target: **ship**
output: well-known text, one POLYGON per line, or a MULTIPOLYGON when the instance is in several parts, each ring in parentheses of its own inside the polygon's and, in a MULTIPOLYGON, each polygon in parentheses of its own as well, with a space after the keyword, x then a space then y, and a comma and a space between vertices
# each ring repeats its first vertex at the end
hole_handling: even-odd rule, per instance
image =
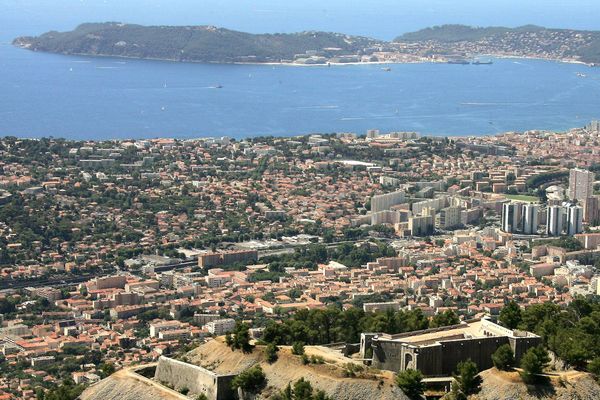
POLYGON ((471 63, 467 60, 461 59, 452 59, 447 61, 447 64, 451 64, 466 65, 470 64, 471 63))

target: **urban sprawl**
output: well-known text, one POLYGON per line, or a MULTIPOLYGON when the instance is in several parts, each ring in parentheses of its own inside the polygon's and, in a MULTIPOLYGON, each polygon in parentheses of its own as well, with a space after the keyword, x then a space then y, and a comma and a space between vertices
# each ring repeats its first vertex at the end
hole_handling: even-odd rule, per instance
MULTIPOLYGON (((568 352, 523 319, 512 325, 507 308, 520 315, 530 307, 549 305, 559 310, 600 292, 600 122, 563 132, 533 131, 482 137, 423 137, 413 132, 319 134, 286 138, 260 137, 236 140, 227 137, 190 140, 167 139, 77 142, 51 138, 35 140, 7 137, 0 139, 0 399, 39 399, 60 387, 83 389, 116 371, 153 364, 152 382, 203 398, 227 398, 234 395, 226 376, 214 375, 214 384, 206 384, 198 377, 184 383, 188 351, 217 338, 234 349, 246 347, 245 336, 258 345, 293 345, 292 354, 304 354, 296 343, 323 345, 344 342, 338 356, 348 360, 351 377, 362 365, 396 373, 413 369, 448 389, 458 362, 472 359, 480 370, 492 367, 492 356, 502 344, 510 345, 517 361, 542 342, 564 359, 568 352), (292 329, 299 320, 305 328, 299 334, 292 329)), ((210 374, 205 364, 193 374, 210 374)), ((307 363, 324 362, 315 355, 307 363)))

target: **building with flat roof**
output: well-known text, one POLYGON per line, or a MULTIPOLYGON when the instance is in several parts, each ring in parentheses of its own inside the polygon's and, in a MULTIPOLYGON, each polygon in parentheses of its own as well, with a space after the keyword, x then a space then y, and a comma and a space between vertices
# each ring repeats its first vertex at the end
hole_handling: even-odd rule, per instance
POLYGON ((583 201, 593 195, 593 183, 596 175, 592 172, 584 169, 575 168, 570 170, 569 175, 569 198, 573 200, 583 201))
POLYGON ((541 337, 529 332, 508 329, 497 324, 486 318, 482 318, 451 326, 393 335, 386 334, 362 333, 361 338, 361 354, 363 358, 370 353, 369 349, 372 349, 372 367, 398 372, 408 369, 417 369, 428 377, 451 376, 459 362, 469 359, 475 362, 480 370, 491 368, 493 365, 491 357, 498 347, 505 344, 509 344, 514 352, 517 363, 528 349, 538 345, 541 341, 541 337))

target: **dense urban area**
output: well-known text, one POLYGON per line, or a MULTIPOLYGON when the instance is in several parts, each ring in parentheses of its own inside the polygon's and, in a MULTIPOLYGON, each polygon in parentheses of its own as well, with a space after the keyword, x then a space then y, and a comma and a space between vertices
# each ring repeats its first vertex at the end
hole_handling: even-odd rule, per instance
POLYGON ((600 394, 592 379, 600 377, 600 181, 600 122, 563 132, 533 131, 478 137, 423 137, 413 132, 338 133, 279 138, 272 137, 88 141, 0 138, 0 399, 109 399, 121 379, 145 385, 145 398, 227 399, 236 397, 285 399, 418 398, 424 392, 461 400, 478 391, 487 393, 501 374, 558 390, 579 390, 579 379, 589 380, 591 399, 600 394))

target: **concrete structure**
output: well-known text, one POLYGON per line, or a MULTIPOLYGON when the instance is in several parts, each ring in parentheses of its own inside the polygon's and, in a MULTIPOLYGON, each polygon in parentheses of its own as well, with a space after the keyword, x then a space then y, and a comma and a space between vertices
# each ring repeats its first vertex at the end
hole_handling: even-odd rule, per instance
POLYGON ((564 209, 560 206, 549 206, 547 210, 546 217, 546 234, 550 236, 560 236, 562 233, 564 224, 563 220, 564 214, 564 209))
POLYGON ((525 204, 522 209, 522 233, 527 234, 536 234, 538 229, 539 206, 536 204, 525 204))
POLYGON ((444 208, 448 205, 448 196, 442 196, 434 199, 425 200, 418 202, 412 204, 412 210, 414 215, 418 215, 423 213, 426 208, 430 208, 434 210, 434 211, 438 211, 444 208))
POLYGON ((198 395, 205 394, 209 400, 228 400, 237 398, 237 394, 231 387, 231 382, 236 375, 220 375, 201 367, 173 359, 161 356, 155 371, 155 380, 164 385, 168 385, 179 391, 184 388, 188 389, 190 394, 198 395))
POLYGON ((414 216, 409 218, 408 223, 408 227, 411 236, 425 236, 429 235, 433 233, 434 223, 434 215, 423 215, 421 216, 414 216))
POLYGON ((583 201, 593 195, 593 183, 595 178, 594 173, 590 171, 576 168, 570 170, 569 177, 569 198, 574 200, 583 201))
POLYGON ((388 224, 394 224, 402 222, 407 222, 403 218, 404 214, 398 211, 385 210, 371 214, 371 225, 388 224))
POLYGON ((515 233, 519 231, 521 227, 522 211, 522 203, 506 203, 502 205, 502 231, 509 233, 515 233))
POLYGON ((397 191, 385 194, 373 196, 371 199, 371 213, 376 213, 382 211, 389 210, 393 206, 399 204, 404 203, 406 199, 405 193, 402 189, 397 191))
POLYGON ((382 334, 361 334, 361 354, 368 355, 372 349, 372 365, 376 368, 399 372, 409 369, 416 369, 422 372, 426 377, 451 376, 459 362, 470 359, 476 363, 479 370, 489 369, 493 365, 491 357, 498 347, 504 344, 510 344, 518 364, 522 356, 528 349, 541 343, 541 338, 532 333, 508 329, 494 323, 488 319, 484 318, 463 323, 456 325, 394 335, 382 334))
POLYGON ((236 251, 208 253, 198 256, 198 267, 205 268, 215 267, 215 266, 232 264, 238 262, 249 263, 257 261, 258 257, 258 252, 255 250, 236 250, 236 251))
POLYGON ((217 336, 225 334, 232 331, 235 327, 236 323, 234 319, 230 318, 225 318, 223 319, 219 319, 207 322, 205 326, 208 331, 212 334, 217 336))
POLYGON ((583 207, 573 205, 568 207, 567 212, 567 233, 570 237, 583 232, 583 207))
POLYGON ((440 212, 437 225, 442 229, 451 229, 457 227, 461 224, 461 207, 456 206, 452 206, 440 210, 440 212))
POLYGON ((600 225, 600 196, 594 196, 586 199, 583 202, 584 213, 583 220, 592 226, 600 225))

